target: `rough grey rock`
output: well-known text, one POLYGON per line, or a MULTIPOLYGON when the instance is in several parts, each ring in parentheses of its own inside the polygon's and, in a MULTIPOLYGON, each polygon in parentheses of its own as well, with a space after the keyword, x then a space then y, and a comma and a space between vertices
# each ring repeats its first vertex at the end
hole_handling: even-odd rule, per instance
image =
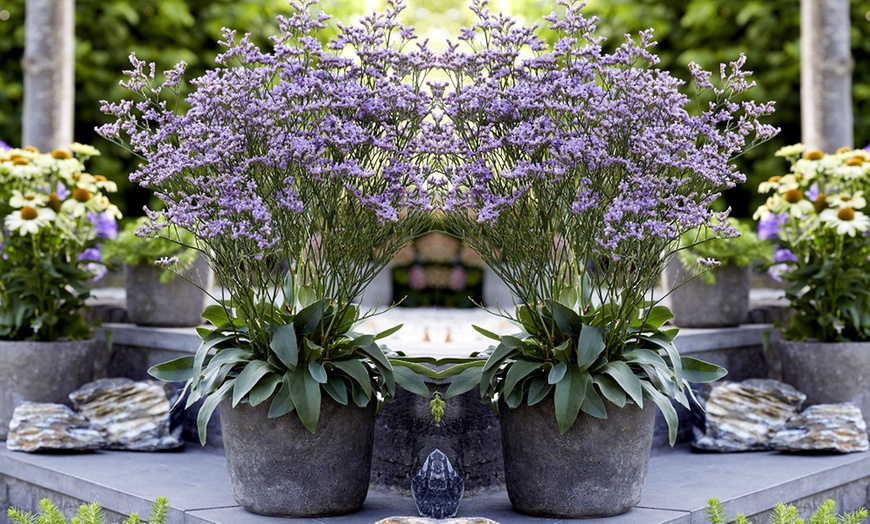
POLYGON ((420 516, 441 519, 455 517, 460 501, 464 493, 464 480, 457 475, 445 454, 436 448, 427 458, 423 466, 411 482, 411 490, 420 516))
POLYGON ((800 413, 790 418, 771 440, 770 447, 775 450, 796 452, 815 451, 832 451, 844 453, 864 451, 870 449, 865 422, 861 410, 853 404, 843 403, 841 404, 819 404, 811 406, 800 413))
POLYGON ((152 381, 135 381, 125 378, 107 378, 88 383, 68 396, 75 407, 105 438, 109 449, 149 451, 177 449, 185 444, 181 435, 182 427, 171 427, 170 418, 172 389, 166 389, 166 385, 152 381))
POLYGON ((490 519, 481 517, 465 517, 459 518, 437 519, 422 517, 394 516, 377 521, 375 524, 500 524, 490 519))
POLYGON ((36 452, 41 451, 91 451, 106 447, 106 441, 98 431, 92 427, 87 419, 63 404, 26 402, 16 407, 13 413, 6 442, 7 449, 14 451, 36 452))
POLYGON ((695 428, 695 437, 692 444, 695 448, 711 451, 744 451, 769 449, 770 440, 789 418, 796 414, 807 397, 790 385, 771 379, 749 379, 742 382, 720 382, 711 388, 705 403, 706 412, 704 428, 695 428))

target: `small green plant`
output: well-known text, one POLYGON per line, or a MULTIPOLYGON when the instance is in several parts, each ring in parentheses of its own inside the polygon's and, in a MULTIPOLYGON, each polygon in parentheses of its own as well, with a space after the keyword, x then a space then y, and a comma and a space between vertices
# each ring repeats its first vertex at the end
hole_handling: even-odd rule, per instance
MULTIPOLYGON (((14 507, 10 508, 7 513, 12 524, 104 524, 105 516, 100 505, 95 502, 84 504, 79 507, 75 517, 69 521, 51 500, 46 498, 41 500, 39 504, 40 512, 36 515, 30 512, 26 512, 14 507)), ((167 518, 168 503, 166 497, 157 497, 152 506, 148 521, 142 521, 136 513, 132 513, 122 524, 163 524, 167 518)))
MULTIPOLYGON (((735 220, 729 220, 740 236, 732 238, 719 238, 708 228, 692 230, 681 236, 678 257, 685 268, 692 269, 702 267, 698 264, 700 259, 715 259, 722 265, 732 263, 740 267, 756 264, 766 266, 773 262, 773 246, 769 243, 761 240, 750 225, 743 221, 735 220)), ((715 271, 702 271, 699 276, 708 284, 715 284, 715 271)))
MULTIPOLYGON (((837 515, 837 506, 833 500, 827 499, 819 507, 810 517, 808 521, 801 519, 795 506, 787 506, 781 503, 775 506, 773 514, 770 519, 770 524, 819 524, 863 524, 868 517, 867 509, 861 508, 853 512, 837 515)), ((710 524, 725 524, 732 521, 726 517, 724 506, 717 498, 710 498, 707 503, 706 511, 710 524)), ((734 520, 735 524, 753 524, 742 514, 738 514, 734 520)))
MULTIPOLYGON (((178 262, 172 266, 177 271, 190 267, 193 263, 198 251, 187 246, 195 246, 195 240, 191 232, 178 228, 169 228, 161 230, 157 236, 140 236, 136 233, 147 221, 147 217, 141 217, 133 221, 127 222, 118 234, 116 238, 106 241, 102 250, 103 257, 107 263, 118 263, 134 266, 145 264, 153 265, 158 259, 176 258, 178 262)), ((174 271, 166 270, 161 273, 160 282, 166 284, 174 277, 174 271)))

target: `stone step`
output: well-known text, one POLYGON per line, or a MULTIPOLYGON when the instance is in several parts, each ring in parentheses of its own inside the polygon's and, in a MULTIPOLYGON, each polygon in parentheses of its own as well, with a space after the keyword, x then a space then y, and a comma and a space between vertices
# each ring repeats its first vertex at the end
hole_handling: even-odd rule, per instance
MULTIPOLYGON (((333 518, 281 519, 254 515, 239 507, 233 499, 222 454, 190 445, 182 452, 146 453, 111 451, 76 454, 30 454, 0 450, 0 495, 5 494, 3 504, 33 510, 40 497, 51 497, 69 512, 80 502, 96 501, 103 505, 110 519, 135 511, 145 518, 154 499, 162 495, 170 499, 169 524, 265 524, 281 522, 296 522, 308 524, 369 524, 390 516, 416 515, 412 498, 370 490, 362 511, 333 518)), ((870 483, 870 453, 835 455, 790 455, 773 452, 722 454, 694 453, 685 445, 653 455, 643 498, 637 507, 622 515, 605 519, 582 519, 585 524, 706 524, 705 505, 710 496, 720 498, 731 517, 741 512, 767 523, 767 516, 761 516, 779 502, 796 503, 804 516, 826 498, 833 498, 844 511, 866 505, 870 483)), ((570 522, 564 519, 534 518, 514 512, 504 490, 464 498, 459 509, 459 516, 487 517, 502 524, 552 524, 570 522)))

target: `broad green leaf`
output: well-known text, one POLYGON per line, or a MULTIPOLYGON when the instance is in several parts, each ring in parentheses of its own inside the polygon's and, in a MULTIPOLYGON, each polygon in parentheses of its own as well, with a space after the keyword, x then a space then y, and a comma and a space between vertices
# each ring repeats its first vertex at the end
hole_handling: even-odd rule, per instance
POLYGON ((398 365, 393 368, 393 373, 397 384, 408 391, 426 398, 430 397, 430 392, 427 386, 420 376, 406 366, 398 365))
POLYGON ((520 339, 514 336, 509 335, 505 335, 500 337, 501 345, 505 346, 511 349, 519 349, 525 347, 525 343, 520 339))
POLYGON ((348 401, 348 395, 346 383, 341 377, 334 375, 330 375, 327 381, 323 386, 327 393, 337 402, 342 405, 347 405, 348 401))
POLYGON ((388 337, 393 334, 399 331, 403 326, 403 324, 399 324, 376 334, 374 338, 375 340, 379 340, 388 337))
POLYGON ((215 335, 207 340, 203 340, 195 353, 193 367, 193 379, 196 383, 202 372, 202 368, 211 349, 221 343, 234 338, 234 335, 215 335))
POLYGON ((496 368, 515 351, 515 348, 503 344, 499 344, 487 360, 482 370, 483 374, 491 369, 496 368))
POLYGON ((689 382, 711 382, 722 378, 727 375, 727 370, 717 365, 692 357, 684 357, 681 358, 683 369, 683 378, 689 382))
POLYGON ((592 365, 605 350, 605 344, 602 332, 599 327, 584 324, 580 333, 577 350, 577 363, 580 369, 587 369, 592 365))
POLYGON ((370 334, 365 334, 367 335, 362 335, 355 338, 350 342, 353 347, 360 347, 360 348, 371 345, 375 342, 375 336, 370 334))
POLYGON ((568 350, 572 344, 575 339, 569 338, 551 350, 554 357, 559 361, 565 363, 572 361, 570 352, 568 350))
POLYGON ((537 377, 529 381, 529 386, 527 400, 527 404, 531 406, 536 404, 545 398, 553 388, 552 384, 548 383, 546 377, 540 376, 542 377, 537 377))
POLYGON ((641 386, 641 382, 628 365, 622 361, 614 361, 608 363, 601 371, 601 373, 611 377, 619 386, 623 392, 629 396, 635 403, 642 407, 643 405, 643 391, 641 386))
POLYGON ((513 409, 517 407, 522 403, 523 397, 523 392, 522 388, 515 388, 510 394, 506 396, 505 401, 509 408, 513 409))
POLYGON ((197 429, 201 445, 206 445, 207 427, 208 423, 214 411, 221 402, 231 396, 231 392, 234 385, 234 380, 228 380, 222 384, 220 388, 208 395, 201 406, 197 415, 197 429))
POLYGON ((220 366, 234 364, 242 362, 247 362, 252 360, 254 356, 252 352, 241 348, 227 348, 219 351, 207 362, 207 367, 220 366))
POLYGON ((620 408, 625 406, 628 398, 624 390, 611 376, 602 374, 600 375, 596 375, 593 379, 595 385, 597 385, 603 396, 612 403, 620 408))
MULTIPOLYGON (((359 347, 360 350, 369 357, 380 367, 385 371, 388 372, 392 370, 392 366, 380 347, 373 343, 359 347)), ((367 335, 369 338, 371 335, 367 335)))
POLYGON ((273 329, 270 347, 275 354, 288 370, 294 370, 298 364, 298 346, 295 328, 295 324, 284 324, 273 329))
POLYGON ((657 305, 649 310, 643 323, 644 324, 649 327, 657 329, 661 327, 666 322, 674 317, 673 314, 667 306, 657 305))
POLYGON ((272 372, 271 374, 265 375, 251 390, 248 396, 248 401, 252 406, 256 406, 269 399, 275 391, 275 388, 282 382, 282 376, 272 372))
POLYGON ((290 392, 290 384, 289 375, 286 374, 282 376, 281 386, 270 405, 268 416, 270 418, 276 418, 287 414, 294 411, 295 407, 293 404, 290 392))
POLYGON ((304 427, 311 433, 315 433, 319 421, 321 404, 321 396, 320 385, 310 374, 307 368, 299 366, 290 376, 290 394, 298 416, 304 427))
POLYGON ((157 379, 169 382, 180 382, 190 380, 193 376, 193 370, 194 356, 184 356, 153 366, 148 369, 148 374, 157 379))
POLYGON ((599 394, 595 390, 593 378, 588 374, 586 374, 586 393, 584 401, 581 407, 582 411, 596 418, 603 419, 607 419, 607 412, 604 404, 599 394))
POLYGON ((557 423, 561 434, 566 433, 573 425, 580 411, 581 406, 585 400, 586 386, 586 378, 588 374, 575 367, 570 367, 564 378, 555 385, 554 400, 557 423))
POLYGON ((562 333, 570 337, 576 337, 581 334, 581 327, 585 327, 580 316, 575 312, 557 301, 548 301, 548 305, 552 310, 554 320, 557 326, 562 333))
POLYGON ((455 396, 460 395, 473 389, 479 385, 482 376, 480 367, 475 366, 466 368, 454 378, 445 393, 444 398, 448 399, 455 396))
POLYGON ((367 406, 370 400, 371 396, 366 394, 365 390, 359 387, 356 382, 352 382, 352 396, 355 404, 359 407, 363 407, 367 406))
POLYGON ((267 362, 260 360, 253 360, 246 365, 236 378, 233 390, 232 406, 235 407, 250 391, 258 383, 262 377, 271 371, 271 367, 267 362))
MULTIPOLYGON (((389 360, 394 371, 396 367, 402 366, 410 369, 419 375, 435 380, 440 380, 446 377, 440 372, 436 371, 436 370, 417 362, 407 360, 404 358, 393 358, 389 360)), ((462 370, 460 369, 454 374, 458 374, 462 370)))
POLYGON ((228 325, 232 323, 225 307, 217 304, 213 304, 206 307, 201 315, 201 317, 217 327, 228 325))
POLYGON ((302 360, 306 362, 311 362, 320 360, 324 351, 322 347, 312 341, 308 338, 304 338, 302 345, 302 360))
POLYGON ((683 379, 682 372, 682 364, 679 352, 675 346, 668 340, 663 337, 652 335, 654 336, 645 336, 641 335, 637 338, 651 343, 664 350, 670 359, 674 377, 677 384, 681 383, 683 379))
POLYGON ((541 362, 528 361, 522 360, 518 360, 509 364, 502 389, 502 393, 506 396, 510 396, 515 386, 523 380, 530 374, 535 371, 540 369, 542 365, 541 362))
POLYGON ((313 333, 322 320, 327 301, 321 300, 306 306, 295 315, 293 323, 295 327, 295 334, 298 336, 305 336, 313 333))
POLYGON ((572 310, 576 307, 579 296, 578 297, 577 286, 564 286, 560 292, 558 299, 561 304, 572 310))
POLYGON ((642 381, 642 385, 646 398, 653 401, 659 408, 668 426, 669 443, 672 447, 676 442, 679 420, 675 409, 669 398, 664 395, 656 389, 653 385, 646 381, 642 381))
POLYGON ((311 376, 314 380, 320 384, 325 384, 328 380, 326 371, 321 363, 317 362, 309 362, 308 367, 309 372, 311 376))
POLYGON ((555 364, 550 370, 548 375, 547 382, 552 385, 557 383, 562 380, 566 373, 568 369, 568 365, 564 362, 560 361, 555 364))
POLYGON ((352 359, 344 361, 334 361, 333 364, 336 368, 342 371, 355 381, 363 390, 367 398, 371 398, 372 389, 371 380, 368 367, 359 360, 352 359))
POLYGON ((485 337, 489 338, 493 340, 500 341, 502 338, 498 335, 481 327, 476 325, 472 325, 472 328, 485 337))
POLYGON ((427 367, 428 371, 435 372, 432 376, 424 373, 425 376, 439 380, 443 380, 460 374, 468 369, 476 369, 477 374, 481 374, 485 361, 480 359, 440 359, 433 364, 436 366, 442 366, 447 365, 449 366, 440 371, 435 371, 427 367), (452 362, 453 365, 448 365, 452 362))

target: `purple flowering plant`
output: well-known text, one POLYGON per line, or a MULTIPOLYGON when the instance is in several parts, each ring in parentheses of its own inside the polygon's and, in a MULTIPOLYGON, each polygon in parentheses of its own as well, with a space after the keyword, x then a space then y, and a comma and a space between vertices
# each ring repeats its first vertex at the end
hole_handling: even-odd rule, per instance
POLYGON ((134 94, 134 99, 104 104, 103 111, 117 120, 98 129, 103 136, 127 146, 145 160, 130 179, 155 192, 165 207, 147 211, 151 221, 140 234, 151 235, 164 228, 182 228, 194 234, 192 246, 208 260, 224 293, 202 314, 214 327, 199 329, 203 341, 195 356, 157 365, 150 373, 161 379, 187 381, 188 406, 204 397, 198 419, 200 438, 204 441, 206 424, 217 404, 225 399, 257 405, 269 401, 269 416, 276 417, 293 411, 310 431, 316 431, 323 394, 342 404, 366 405, 392 398, 397 381, 410 390, 425 390, 425 383, 406 368, 394 367, 376 342, 399 327, 374 335, 355 334, 352 327, 375 312, 362 312, 354 300, 392 257, 422 231, 433 202, 427 186, 426 143, 420 130, 430 111, 430 97, 423 83, 432 58, 426 46, 415 46, 413 28, 402 26, 396 19, 403 6, 392 2, 385 13, 375 13, 350 26, 338 24, 338 35, 325 46, 317 38, 330 17, 311 14, 313 2, 295 3, 292 16, 278 18, 280 30, 266 51, 229 29, 224 29, 224 50, 213 69, 190 82, 195 90, 179 101, 184 63, 158 78, 153 67, 131 56, 133 67, 123 85, 134 94))
POLYGON ((864 149, 843 148, 832 154, 808 149, 800 143, 780 149, 776 154, 789 162, 790 168, 786 174, 773 176, 759 185, 759 192, 769 194, 766 202, 758 208, 754 216, 758 221, 759 236, 776 244, 774 262, 769 271, 774 277, 787 283, 785 294, 794 312, 783 327, 783 335, 790 340, 815 340, 825 342, 870 341, 870 280, 868 268, 870 253, 870 225, 865 194, 870 188, 870 154, 864 149))
POLYGON ((49 153, 41 153, 34 148, 10 148, 0 152, 0 216, 4 220, 0 232, 0 330, 0 339, 47 341, 62 339, 82 339, 90 337, 94 329, 81 313, 90 292, 86 282, 100 277, 105 272, 99 244, 116 234, 120 211, 109 201, 108 194, 116 191, 116 184, 102 176, 86 173, 85 162, 100 153, 91 146, 75 143, 68 150, 59 149, 49 153))
POLYGON ((711 81, 711 74, 692 64, 690 69, 696 89, 694 98, 682 93, 683 82, 657 67, 652 31, 644 31, 607 54, 602 48, 604 38, 596 35, 596 19, 581 15, 582 2, 561 1, 564 13, 545 17, 559 37, 550 48, 533 28, 489 11, 485 0, 474 0, 472 8, 479 18, 440 58, 449 78, 437 103, 436 131, 441 135, 446 227, 478 252, 509 287, 519 304, 513 312, 500 308, 498 313, 522 327, 521 334, 501 337, 479 330, 497 341, 483 366, 462 371, 446 397, 480 385, 483 396, 513 407, 554 395, 558 427, 565 433, 581 412, 606 419, 605 400, 617 406, 652 401, 660 407, 669 425, 671 443, 676 437, 677 416, 668 396, 687 406, 688 381, 711 381, 725 375, 720 367, 679 355, 672 342, 678 331, 663 326, 672 313, 652 300, 651 291, 667 263, 680 248, 680 236, 689 231, 706 230, 704 239, 736 235, 724 213, 716 213, 710 207, 723 191, 746 179, 730 161, 749 147, 777 133, 758 119, 772 112, 772 103, 758 104, 740 97, 754 85, 743 68, 745 56, 721 68, 718 86, 711 81))

